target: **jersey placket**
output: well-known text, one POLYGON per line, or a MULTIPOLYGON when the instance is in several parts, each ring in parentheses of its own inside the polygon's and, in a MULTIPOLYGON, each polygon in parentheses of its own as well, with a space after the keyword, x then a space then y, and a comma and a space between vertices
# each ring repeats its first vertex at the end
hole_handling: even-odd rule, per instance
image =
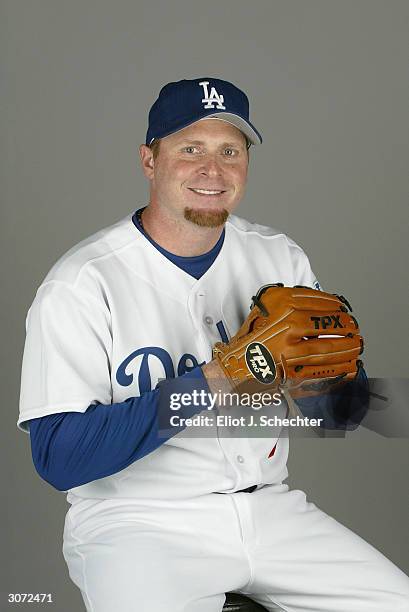
MULTIPOLYGON (((255 457, 248 439, 240 436, 240 432, 235 426, 225 426, 217 427, 218 442, 235 476, 234 491, 260 482, 261 477, 258 459, 255 457)), ((216 342, 221 340, 217 324, 222 314, 216 312, 215 307, 208 305, 207 293, 204 287, 194 287, 190 293, 188 301, 188 308, 198 334, 196 340, 196 345, 201 359, 207 362, 212 359, 212 348, 216 342)), ((234 407, 231 412, 234 417, 234 407)))

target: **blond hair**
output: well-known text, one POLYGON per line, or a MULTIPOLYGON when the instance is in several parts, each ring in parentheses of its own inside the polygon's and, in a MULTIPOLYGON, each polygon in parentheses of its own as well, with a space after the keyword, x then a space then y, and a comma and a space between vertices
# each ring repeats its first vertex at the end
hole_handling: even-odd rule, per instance
POLYGON ((160 143, 160 139, 155 139, 149 146, 152 152, 154 161, 155 161, 159 153, 160 143))

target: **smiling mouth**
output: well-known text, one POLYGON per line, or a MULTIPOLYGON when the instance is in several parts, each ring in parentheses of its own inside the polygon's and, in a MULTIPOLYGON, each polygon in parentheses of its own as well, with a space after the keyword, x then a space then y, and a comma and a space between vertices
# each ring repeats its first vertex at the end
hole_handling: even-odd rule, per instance
POLYGON ((200 195, 213 196, 217 196, 222 194, 225 193, 225 190, 204 189, 195 188, 187 188, 190 190, 200 195))

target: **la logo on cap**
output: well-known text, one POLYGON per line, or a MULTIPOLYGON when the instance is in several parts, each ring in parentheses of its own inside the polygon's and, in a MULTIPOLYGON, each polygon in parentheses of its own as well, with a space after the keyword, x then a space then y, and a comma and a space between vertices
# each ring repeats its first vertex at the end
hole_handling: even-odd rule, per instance
POLYGON ((209 95, 208 87, 209 83, 208 81, 203 81, 198 84, 203 87, 204 98, 202 100, 205 109, 211 109, 218 108, 216 109, 226 110, 226 108, 223 104, 224 100, 224 95, 219 95, 215 87, 212 87, 209 95))

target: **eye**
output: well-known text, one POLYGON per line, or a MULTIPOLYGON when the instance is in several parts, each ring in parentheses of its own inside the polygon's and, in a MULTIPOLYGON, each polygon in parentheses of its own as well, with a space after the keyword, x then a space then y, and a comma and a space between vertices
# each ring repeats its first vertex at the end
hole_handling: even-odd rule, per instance
POLYGON ((231 148, 227 148, 224 150, 224 154, 227 156, 232 157, 236 155, 237 153, 237 151, 231 148))
POLYGON ((193 152, 197 151, 197 147, 193 146, 187 146, 183 148, 182 151, 190 154, 195 153, 193 152))

